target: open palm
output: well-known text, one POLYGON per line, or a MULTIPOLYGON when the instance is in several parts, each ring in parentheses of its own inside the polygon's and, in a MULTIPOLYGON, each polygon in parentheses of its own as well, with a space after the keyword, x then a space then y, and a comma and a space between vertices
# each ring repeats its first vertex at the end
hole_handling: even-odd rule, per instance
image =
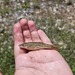
POLYGON ((33 51, 26 53, 26 50, 21 49, 19 48, 19 44, 21 44, 25 42, 41 42, 49 44, 51 44, 51 42, 44 32, 41 30, 37 30, 35 26, 35 23, 32 21, 27 21, 26 19, 22 19, 20 22, 15 24, 14 27, 14 47, 15 63, 15 75, 73 75, 68 65, 58 51, 54 50, 43 50, 33 51))

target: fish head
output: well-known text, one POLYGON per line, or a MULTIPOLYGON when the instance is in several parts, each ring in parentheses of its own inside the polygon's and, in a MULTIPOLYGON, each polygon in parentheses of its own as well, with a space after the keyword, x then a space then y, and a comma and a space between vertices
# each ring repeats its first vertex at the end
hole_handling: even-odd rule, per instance
POLYGON ((19 45, 21 49, 22 48, 28 48, 28 45, 27 47, 24 43, 19 45))

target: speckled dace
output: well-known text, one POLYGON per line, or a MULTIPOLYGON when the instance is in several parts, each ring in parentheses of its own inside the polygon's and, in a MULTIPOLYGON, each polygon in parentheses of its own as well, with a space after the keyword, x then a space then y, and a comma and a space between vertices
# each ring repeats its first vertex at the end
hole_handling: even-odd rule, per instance
POLYGON ((54 45, 47 44, 40 42, 26 42, 28 43, 24 43, 19 45, 21 47, 19 48, 25 49, 30 51, 41 50, 45 49, 50 50, 57 50, 58 48, 58 46, 54 45))

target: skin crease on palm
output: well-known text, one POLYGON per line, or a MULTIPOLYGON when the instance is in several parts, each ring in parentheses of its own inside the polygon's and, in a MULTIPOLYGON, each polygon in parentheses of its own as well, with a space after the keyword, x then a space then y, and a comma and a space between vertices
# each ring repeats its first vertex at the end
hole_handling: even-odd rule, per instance
POLYGON ((19 22, 15 24, 13 29, 14 33, 14 48, 15 64, 15 74, 13 75, 73 75, 71 70, 67 63, 64 59, 60 54, 58 51, 54 50, 45 50, 33 51, 26 53, 26 50, 20 49, 19 45, 25 42, 41 42, 49 44, 52 44, 50 40, 42 30, 38 30, 36 29, 34 21, 29 20, 29 21, 25 19, 21 19, 20 22, 19 22))

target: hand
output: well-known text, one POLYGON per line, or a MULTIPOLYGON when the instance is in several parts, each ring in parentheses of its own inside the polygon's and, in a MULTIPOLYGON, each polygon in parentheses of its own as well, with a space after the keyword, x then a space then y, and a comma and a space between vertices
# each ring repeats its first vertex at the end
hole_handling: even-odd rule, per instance
POLYGON ((58 51, 54 50, 43 50, 33 51, 26 53, 26 50, 20 49, 19 45, 25 42, 41 42, 49 44, 51 44, 51 42, 44 32, 41 30, 37 30, 35 26, 35 23, 34 22, 30 20, 30 21, 25 20, 27 19, 22 19, 20 22, 15 24, 14 27, 14 47, 15 63, 15 75, 73 75, 68 65, 64 59, 60 54, 58 51))

